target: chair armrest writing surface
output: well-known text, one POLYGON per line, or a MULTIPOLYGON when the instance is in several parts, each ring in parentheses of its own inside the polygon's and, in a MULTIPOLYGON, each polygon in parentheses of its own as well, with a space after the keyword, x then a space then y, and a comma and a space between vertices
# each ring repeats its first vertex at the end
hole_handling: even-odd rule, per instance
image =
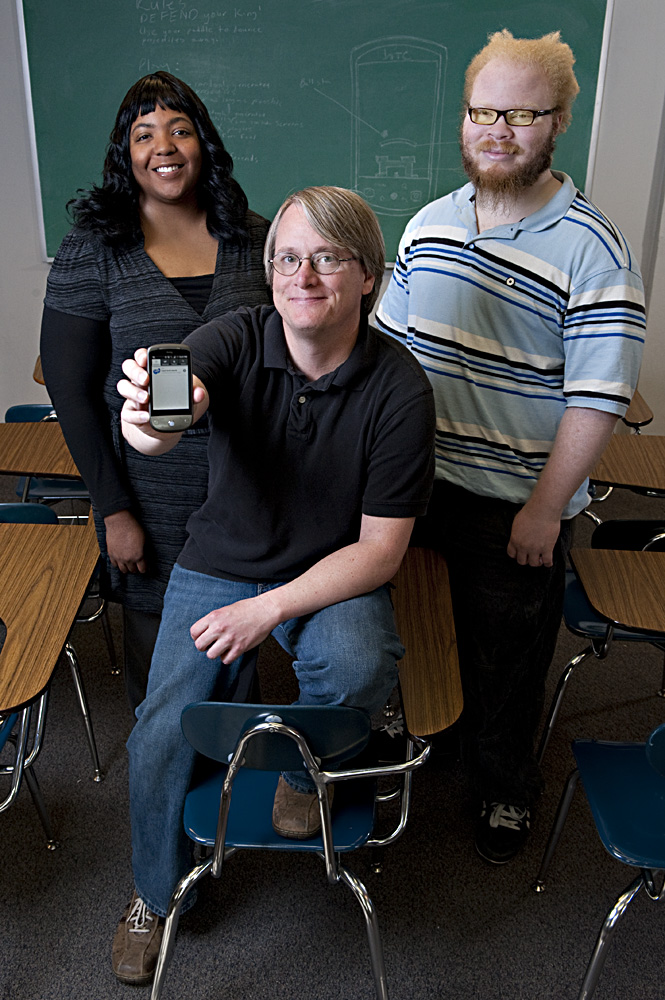
POLYGON ((28 423, 0 423, 0 473, 23 475, 80 477, 78 470, 67 448, 60 425, 56 422, 30 422, 28 423))
POLYGON ((612 485, 657 490, 665 490, 665 436, 655 435, 614 434, 590 475, 591 480, 612 485))
POLYGON ((0 524, 0 616, 8 631, 0 655, 0 712, 20 706, 35 698, 47 684, 69 633, 99 556, 99 550, 91 519, 86 525, 0 524))
POLYGON ((417 736, 434 734, 450 726, 461 714, 463 701, 447 567, 444 557, 434 550, 410 547, 394 580, 396 588, 393 597, 397 625, 406 653, 399 665, 402 696, 407 725, 410 732, 417 736))
POLYGON ((663 601, 665 590, 665 552, 573 548, 570 553, 570 559, 586 593, 588 599, 595 611, 610 621, 628 628, 665 633, 665 605, 663 601))
POLYGON ((647 425, 653 421, 654 414, 641 395, 638 390, 636 390, 626 413, 622 419, 624 423, 633 428, 639 428, 647 425))

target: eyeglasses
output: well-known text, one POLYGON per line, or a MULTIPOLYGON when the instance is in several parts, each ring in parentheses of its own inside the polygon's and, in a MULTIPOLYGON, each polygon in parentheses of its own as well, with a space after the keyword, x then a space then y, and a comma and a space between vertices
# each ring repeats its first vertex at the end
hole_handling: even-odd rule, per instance
POLYGON ((357 259, 353 257, 340 258, 336 255, 323 250, 308 257, 299 257, 295 254, 287 252, 277 253, 269 262, 278 273, 285 276, 293 276, 298 270, 304 260, 309 260, 312 268, 318 274, 328 275, 336 272, 342 262, 357 259))
POLYGON ((499 118, 503 117, 509 126, 523 127, 532 125, 536 118, 554 113, 559 109, 555 108, 547 110, 534 111, 527 109, 513 109, 502 111, 486 108, 468 107, 468 114, 472 122, 479 125, 494 125, 499 118))

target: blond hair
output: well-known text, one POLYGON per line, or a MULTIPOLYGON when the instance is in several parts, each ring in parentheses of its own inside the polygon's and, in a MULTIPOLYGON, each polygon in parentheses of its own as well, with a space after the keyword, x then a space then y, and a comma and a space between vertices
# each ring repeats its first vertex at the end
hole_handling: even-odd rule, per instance
POLYGON ((294 204, 298 205, 311 227, 324 239, 336 247, 347 249, 360 262, 365 274, 375 278, 373 289, 363 296, 362 306, 364 313, 369 314, 378 296, 385 267, 385 244, 377 217, 367 203, 356 193, 347 189, 331 186, 308 187, 288 197, 278 211, 269 229, 264 250, 264 264, 268 283, 272 286, 273 271, 270 263, 275 251, 277 230, 282 217, 287 209, 294 204))
POLYGON ((579 91, 579 87, 573 69, 575 58, 569 45, 561 41, 559 30, 535 39, 516 39, 509 30, 504 30, 489 35, 487 45, 477 53, 468 66, 465 74, 464 103, 468 105, 475 80, 479 72, 492 60, 499 59, 540 69, 546 77, 552 90, 554 104, 563 116, 558 132, 564 132, 572 119, 572 105, 579 91))

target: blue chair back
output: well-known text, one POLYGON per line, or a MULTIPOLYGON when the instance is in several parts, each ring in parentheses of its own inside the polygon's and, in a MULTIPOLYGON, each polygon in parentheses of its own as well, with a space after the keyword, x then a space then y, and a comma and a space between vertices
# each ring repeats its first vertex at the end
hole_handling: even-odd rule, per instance
POLYGON ((8 408, 5 414, 5 422, 9 423, 16 422, 37 422, 47 418, 55 419, 55 412, 51 404, 16 404, 8 408))
POLYGON ((0 504, 0 522, 5 523, 41 523, 58 524, 58 519, 57 515, 53 509, 41 504, 15 503, 8 503, 6 504, 0 504))
POLYGON ((661 775, 665 777, 665 723, 657 727, 650 735, 647 741, 645 750, 647 758, 652 767, 661 775))
MULTIPOLYGON (((181 723, 185 737, 198 752, 212 759, 227 764, 240 738, 248 730, 260 723, 277 719, 301 733, 314 756, 321 759, 321 769, 329 769, 359 754, 367 746, 371 728, 369 716, 362 710, 342 706, 254 705, 208 702, 199 702, 188 706, 183 710, 181 723)), ((294 741, 287 736, 271 733, 257 735, 248 743, 243 766, 262 770, 275 771, 300 769, 303 765, 302 757, 294 741)))

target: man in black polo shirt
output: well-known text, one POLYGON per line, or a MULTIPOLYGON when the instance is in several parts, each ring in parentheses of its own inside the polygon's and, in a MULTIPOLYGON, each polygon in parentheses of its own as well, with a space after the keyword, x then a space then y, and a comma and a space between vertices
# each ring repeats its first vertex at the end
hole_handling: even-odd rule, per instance
MULTIPOLYGON (((193 354, 195 419, 210 411, 209 499, 188 521, 189 537, 171 575, 144 703, 129 741, 134 895, 114 937, 113 970, 122 981, 144 984, 152 978, 165 914, 173 888, 189 867, 188 844, 182 828, 182 810, 195 755, 180 732, 180 713, 187 702, 210 699, 221 674, 232 684, 245 657, 271 633, 294 658, 301 704, 345 704, 374 712, 393 689, 403 648, 396 633, 387 584, 400 565, 416 517, 426 512, 433 474, 434 413, 430 384, 408 351, 366 324, 383 274, 385 251, 377 219, 361 197, 340 188, 309 188, 287 199, 267 235, 265 262, 275 306, 244 309, 207 324, 186 338, 193 354)), ((160 454, 176 446, 179 435, 155 433, 148 423, 144 349, 123 364, 123 433, 129 444, 146 454, 160 454)), ((318 799, 307 774, 291 772, 279 778, 272 823, 283 836, 303 838, 318 832, 318 799)))

